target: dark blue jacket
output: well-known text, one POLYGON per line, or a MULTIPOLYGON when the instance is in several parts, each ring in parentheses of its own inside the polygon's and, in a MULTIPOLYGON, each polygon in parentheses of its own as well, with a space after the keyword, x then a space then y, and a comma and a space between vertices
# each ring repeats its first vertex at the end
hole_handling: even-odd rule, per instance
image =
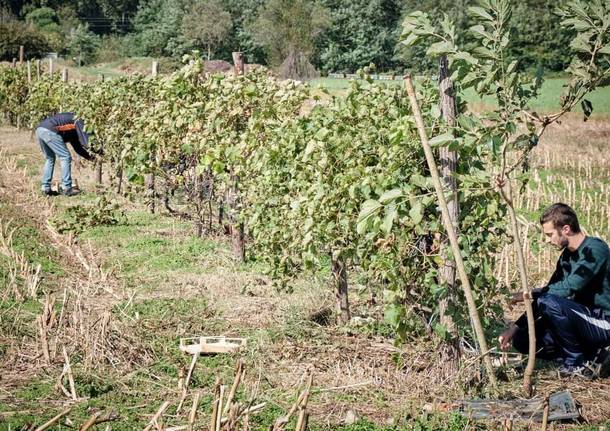
POLYGON ((74 113, 58 113, 43 120, 38 126, 59 134, 63 140, 71 143, 76 153, 88 160, 93 158, 87 150, 89 143, 88 135, 84 130, 84 125, 82 120, 76 119, 74 113))

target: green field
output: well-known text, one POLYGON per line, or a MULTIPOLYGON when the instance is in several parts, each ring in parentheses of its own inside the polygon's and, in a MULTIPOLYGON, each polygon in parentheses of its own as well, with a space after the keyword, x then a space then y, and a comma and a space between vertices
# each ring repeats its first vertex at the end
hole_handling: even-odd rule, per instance
MULTIPOLYGON (((539 97, 532 103, 531 108, 536 110, 545 111, 553 111, 559 108, 560 104, 560 97, 567 82, 565 78, 550 78, 544 81, 539 97)), ((602 113, 606 114, 610 113, 610 86, 596 90, 586 97, 593 103, 593 110, 594 114, 602 113)), ((333 94, 341 94, 343 90, 347 89, 349 85, 349 79, 320 78, 311 81, 311 85, 323 87, 328 90, 333 94)), ((465 93, 466 99, 470 102, 479 102, 485 105, 493 105, 493 99, 491 97, 483 99, 478 98, 473 90, 468 89, 465 93)), ((373 81, 377 84, 402 85, 402 81, 373 81)), ((581 112, 580 106, 576 109, 581 112)))

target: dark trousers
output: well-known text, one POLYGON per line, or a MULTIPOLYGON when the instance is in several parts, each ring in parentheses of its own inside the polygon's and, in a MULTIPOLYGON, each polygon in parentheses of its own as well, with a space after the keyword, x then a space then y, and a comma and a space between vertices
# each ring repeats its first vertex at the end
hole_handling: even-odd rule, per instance
MULTIPOLYGON (((567 366, 578 366, 593 358, 599 349, 610 345, 610 316, 605 316, 600 309, 592 310, 571 300, 547 293, 543 293, 534 300, 533 305, 535 322, 537 358, 550 360, 562 359, 567 366)), ((519 352, 527 354, 529 345, 528 338, 527 324, 524 316, 517 321, 520 328, 513 338, 513 345, 519 352)))

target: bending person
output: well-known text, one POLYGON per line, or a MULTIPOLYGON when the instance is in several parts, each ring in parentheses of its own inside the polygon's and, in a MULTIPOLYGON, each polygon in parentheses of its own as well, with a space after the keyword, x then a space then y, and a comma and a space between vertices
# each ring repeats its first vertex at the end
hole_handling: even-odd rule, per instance
POLYGON ((92 160, 92 157, 87 150, 88 146, 88 136, 84 130, 82 120, 76 120, 74 113, 60 113, 48 117, 39 124, 36 130, 36 136, 46 159, 43 171, 41 184, 42 188, 42 193, 48 196, 56 194, 51 190, 51 183, 53 175, 56 158, 59 158, 61 165, 61 187, 60 191, 63 195, 70 196, 80 193, 72 188, 71 163, 72 160, 70 152, 67 147, 66 142, 70 142, 77 154, 88 160, 92 160))

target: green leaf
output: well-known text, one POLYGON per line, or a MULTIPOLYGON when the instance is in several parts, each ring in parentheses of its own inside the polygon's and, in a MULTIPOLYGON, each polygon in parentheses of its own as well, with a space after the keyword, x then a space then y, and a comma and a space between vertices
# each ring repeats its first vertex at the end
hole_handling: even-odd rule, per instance
POLYGON ((418 200, 415 204, 409 211, 409 216, 412 220, 415 225, 417 225, 422 221, 423 217, 423 209, 421 204, 418 200))
POLYGON ((380 203, 385 204, 390 203, 388 202, 393 201, 403 196, 403 192, 400 188, 396 188, 385 192, 380 196, 379 201, 380 203))
POLYGON ((393 224, 397 216, 397 210, 396 205, 392 204, 386 208, 386 214, 384 218, 383 222, 381 226, 381 231, 387 234, 391 232, 393 224))
POLYGON ((362 205, 361 210, 358 217, 359 222, 364 220, 368 218, 382 208, 382 206, 379 201, 373 200, 366 200, 362 205))
POLYGON ((427 55, 434 56, 444 55, 455 51, 455 46, 451 42, 445 41, 440 41, 442 42, 437 42, 431 45, 426 51, 427 55))
POLYGON ((433 137, 429 142, 430 146, 441 146, 445 144, 454 140, 455 139, 453 135, 449 132, 433 137))
POLYGON ((493 16, 488 13, 484 8, 476 6, 473 6, 468 8, 469 13, 474 16, 477 16, 484 19, 488 21, 492 21, 493 22, 495 20, 493 16))
POLYGON ((402 319, 403 311, 402 307, 396 304, 390 304, 385 308, 384 313, 384 321, 393 326, 398 326, 402 319))

